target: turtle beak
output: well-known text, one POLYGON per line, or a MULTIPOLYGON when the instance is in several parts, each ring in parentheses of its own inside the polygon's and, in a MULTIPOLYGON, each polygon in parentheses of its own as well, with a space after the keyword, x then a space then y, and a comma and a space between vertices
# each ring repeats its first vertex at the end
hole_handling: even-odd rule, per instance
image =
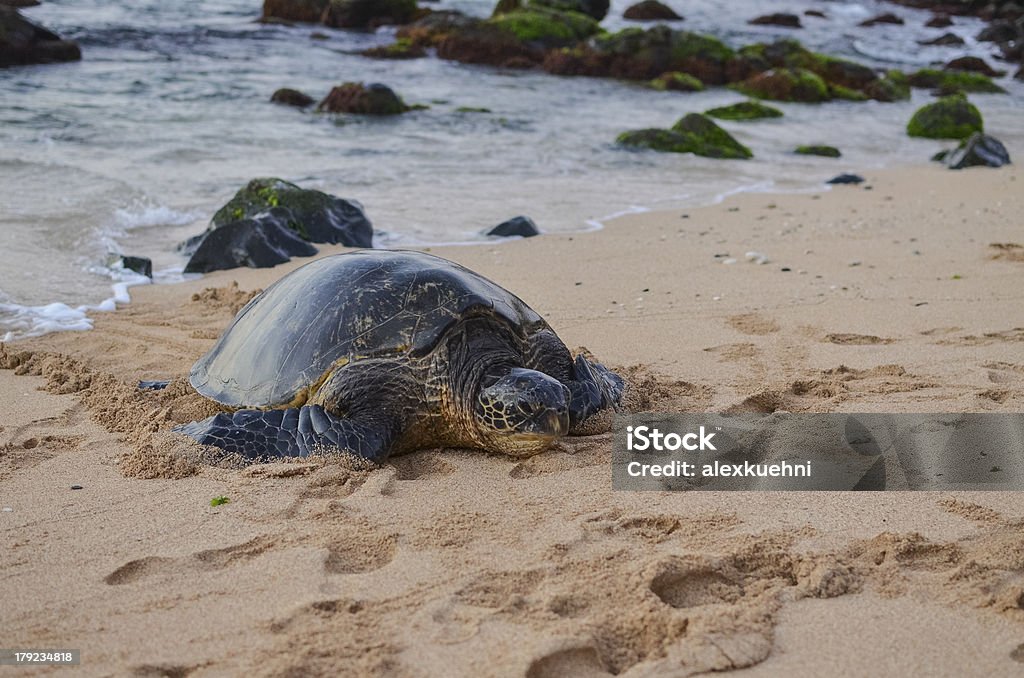
POLYGON ((555 437, 561 437, 567 434, 569 429, 569 420, 567 410, 548 409, 539 414, 535 420, 537 430, 543 431, 548 435, 555 437))

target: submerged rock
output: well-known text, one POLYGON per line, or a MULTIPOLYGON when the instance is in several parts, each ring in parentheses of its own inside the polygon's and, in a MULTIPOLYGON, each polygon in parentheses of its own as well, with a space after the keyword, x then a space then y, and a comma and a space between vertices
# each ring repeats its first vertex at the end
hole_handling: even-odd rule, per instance
POLYGON ((771 100, 814 103, 826 101, 831 98, 828 87, 823 79, 811 71, 801 68, 785 68, 766 71, 734 85, 734 89, 749 96, 771 100))
POLYGON ((426 56, 426 50, 421 46, 413 42, 407 38, 400 38, 392 44, 369 48, 360 52, 361 55, 373 58, 403 60, 421 58, 426 56))
POLYGON ((636 21, 657 21, 662 20, 668 21, 684 19, 671 8, 656 0, 642 0, 642 1, 628 7, 623 14, 623 18, 636 21))
POLYGON ((787 13, 775 13, 757 17, 748 21, 749 24, 756 25, 774 25, 793 28, 801 28, 802 26, 798 15, 787 13))
POLYGON ((944 70, 967 71, 977 73, 990 77, 999 77, 1005 75, 1005 71, 999 71, 991 67, 981 58, 969 56, 964 56, 952 60, 945 64, 944 70))
POLYGON ((540 231, 535 222, 528 217, 520 215, 512 218, 501 223, 489 230, 485 235, 492 236, 508 237, 517 236, 527 238, 540 235, 540 231))
POLYGON ((253 179, 213 216, 210 227, 206 231, 183 244, 182 249, 191 256, 186 272, 201 272, 245 266, 257 267, 272 266, 287 260, 291 256, 309 256, 317 251, 310 243, 327 243, 358 247, 372 247, 372 226, 360 204, 315 190, 305 189, 277 178, 253 179))
POLYGON ((318 104, 317 111, 335 113, 346 113, 366 115, 398 115, 411 109, 392 89, 385 85, 377 83, 368 84, 349 82, 333 88, 329 94, 318 104))
POLYGON ((275 19, 280 20, 312 23, 321 22, 330 0, 264 0, 262 16, 263 20, 275 19))
POLYGON ((27 20, 14 8, 0 5, 0 67, 75 61, 81 59, 81 50, 76 42, 64 40, 56 34, 27 20))
POLYGON ((287 88, 282 88, 275 91, 271 98, 271 102, 295 107, 304 108, 312 105, 315 101, 312 97, 298 90, 287 88))
POLYGON ((416 0, 330 0, 323 14, 322 22, 328 26, 339 28, 372 28, 383 25, 404 24, 413 20, 418 12, 416 0))
POLYGON ((779 110, 756 101, 746 101, 727 106, 714 108, 706 111, 704 115, 726 120, 750 120, 766 118, 775 118, 783 116, 783 112, 779 110))
POLYGON ((827 184, 838 185, 851 184, 856 185, 864 182, 865 180, 862 176, 848 173, 844 173, 836 176, 826 182, 827 184))
POLYGON ((744 159, 752 157, 751 151, 740 143, 706 116, 699 114, 691 113, 678 121, 670 130, 658 129, 644 129, 622 133, 616 140, 618 144, 630 147, 646 148, 663 152, 692 153, 706 157, 729 159, 744 159))
POLYGON ((691 92, 702 91, 704 87, 700 80, 689 74, 677 72, 665 73, 651 81, 651 87, 660 91, 670 91, 691 92))
POLYGON ((973 166, 1001 167, 1011 162, 1009 154, 1005 146, 997 139, 977 131, 955 149, 945 154, 943 159, 949 169, 961 169, 973 166))
POLYGON ((841 157, 841 153, 839 149, 835 147, 826 145, 804 145, 796 147, 794 153, 802 155, 811 155, 825 157, 836 158, 841 157))
POLYGON ((933 103, 923 106, 915 112, 907 126, 907 132, 909 136, 941 139, 965 139, 974 133, 983 131, 983 121, 979 110, 961 94, 944 97, 933 103))
POLYGON ((929 46, 960 46, 965 44, 963 39, 953 33, 946 33, 932 40, 924 41, 918 41, 918 44, 929 46))
POLYGON ((904 21, 902 18, 892 13, 884 13, 863 21, 859 25, 862 27, 870 27, 882 24, 899 25, 903 25, 904 21))
POLYGON ((947 14, 937 14, 930 19, 925 24, 926 27, 933 27, 938 28, 947 27, 953 25, 952 19, 947 14))

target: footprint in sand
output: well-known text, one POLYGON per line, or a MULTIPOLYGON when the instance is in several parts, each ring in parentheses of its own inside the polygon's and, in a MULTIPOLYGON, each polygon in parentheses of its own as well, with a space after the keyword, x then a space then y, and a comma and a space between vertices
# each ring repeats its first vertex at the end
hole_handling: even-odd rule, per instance
POLYGON ((397 539, 395 535, 380 535, 361 529, 353 529, 340 535, 336 534, 331 544, 327 546, 328 553, 324 563, 324 570, 330 574, 354 574, 370 572, 384 567, 394 559, 397 549, 397 539))
POLYGON ((199 666, 190 666, 166 664, 145 664, 136 666, 131 669, 131 675, 136 678, 185 678, 201 667, 199 666))
POLYGON ((397 472, 395 478, 399 481, 412 481, 431 476, 446 476, 456 472, 456 466, 442 457, 442 453, 434 452, 420 452, 394 458, 390 462, 397 472))
POLYGON ((749 335, 765 335, 777 332, 782 328, 773 320, 755 313, 750 313, 732 316, 726 319, 726 323, 731 327, 739 332, 749 335))
POLYGON ((182 558, 151 556, 133 560, 119 567, 104 578, 104 583, 111 585, 121 585, 130 584, 151 577, 166 574, 180 574, 182 570, 205 571, 218 570, 233 565, 251 560, 268 551, 284 544, 285 540, 279 537, 260 536, 243 543, 219 549, 204 550, 182 558))
POLYGON ((740 580, 725 568, 712 566, 707 564, 687 564, 672 562, 665 565, 665 570, 654 577, 649 586, 651 591, 665 604, 678 609, 725 603, 733 603, 743 597, 744 590, 740 580))
POLYGON ((890 344, 894 342, 894 339, 883 338, 873 335, 867 335, 852 333, 830 333, 825 336, 824 341, 839 345, 869 345, 890 344))
POLYGON ((754 344, 750 343, 730 343, 709 347, 702 350, 718 356, 720 361, 727 362, 734 362, 753 359, 759 356, 760 352, 754 344))
POLYGON ((534 660, 527 669, 526 678, 599 678, 615 675, 604 665, 596 648, 585 646, 557 650, 534 660))

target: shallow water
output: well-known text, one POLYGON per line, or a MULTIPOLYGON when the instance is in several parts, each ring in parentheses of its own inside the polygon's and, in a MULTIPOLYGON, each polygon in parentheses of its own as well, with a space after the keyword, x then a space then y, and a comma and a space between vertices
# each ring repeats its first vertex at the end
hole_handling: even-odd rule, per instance
MULTIPOLYGON (((516 214, 530 214, 546 232, 581 230, 618 211, 698 205, 740 188, 791 190, 812 187, 840 171, 922 161, 947 144, 907 138, 903 128, 915 108, 931 99, 923 90, 904 103, 779 104, 786 114, 781 120, 722 124, 756 154, 752 162, 718 161, 681 155, 630 152, 614 147, 613 140, 623 129, 670 125, 685 113, 742 100, 723 87, 696 94, 658 93, 635 84, 468 66, 431 58, 408 61, 373 61, 350 52, 392 41, 389 28, 375 34, 256 24, 260 0, 212 0, 184 3, 114 0, 51 0, 25 15, 83 44, 82 63, 0 70, 0 332, 21 336, 56 327, 38 322, 64 318, 72 329, 88 326, 86 310, 25 308, 53 303, 96 304, 110 296, 111 279, 137 282, 136 277, 107 267, 113 252, 152 257, 161 281, 177 280, 184 261, 173 245, 203 228, 215 209, 253 176, 275 175, 363 202, 383 245, 480 239, 480 231, 516 214), (267 103, 277 87, 292 86, 318 97, 345 80, 385 81, 411 103, 429 103, 430 109, 384 120, 326 116, 267 103), (828 143, 843 149, 841 160, 793 156, 790 150, 801 143, 828 143), (492 113, 458 113, 459 106, 487 107, 492 113), (328 40, 310 40, 313 30, 328 34, 328 40)), ((680 27, 715 34, 734 46, 781 36, 795 37, 814 48, 881 66, 909 68, 970 53, 991 58, 992 46, 972 41, 983 24, 963 18, 951 29, 925 29, 928 13, 877 2, 730 2, 690 1, 674 3, 687 14, 680 27), (746 19, 770 11, 802 11, 811 7, 828 13, 828 21, 804 16, 805 30, 747 26, 746 19), (915 41, 939 35, 952 29, 969 41, 963 48, 920 48, 915 41), (859 21, 884 11, 906 16, 906 25, 857 28, 859 21)), ((1014 150, 1024 148, 1024 85, 1004 78, 1010 96, 971 95, 984 114, 987 128, 1014 150)), ((430 7, 454 7, 479 15, 489 14, 493 1, 448 0, 430 7)), ((604 25, 612 29, 630 24, 619 19, 628 2, 616 0, 604 25)))

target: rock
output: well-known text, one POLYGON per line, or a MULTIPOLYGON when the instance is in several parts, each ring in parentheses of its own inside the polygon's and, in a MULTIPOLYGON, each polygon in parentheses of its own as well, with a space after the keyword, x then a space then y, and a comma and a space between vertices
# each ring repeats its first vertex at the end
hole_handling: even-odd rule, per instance
POLYGON ((845 173, 836 176, 826 182, 826 183, 836 185, 852 184, 854 185, 862 183, 866 180, 862 176, 854 174, 845 173))
POLYGON ((802 26, 798 15, 786 13, 775 13, 757 17, 748 21, 749 24, 758 25, 774 25, 793 28, 801 28, 802 26))
POLYGON ((870 98, 879 101, 888 102, 910 99, 910 86, 905 74, 897 70, 890 70, 886 75, 867 85, 862 91, 870 98))
POLYGON ((485 235, 492 236, 508 237, 517 236, 527 238, 540 235, 540 231, 534 221, 528 217, 519 215, 501 223, 489 230, 485 235))
POLYGON ((542 51, 524 43, 514 35, 504 30, 484 23, 480 23, 448 33, 438 33, 433 36, 440 41, 436 44, 438 58, 472 64, 487 64, 497 66, 506 66, 514 64, 529 65, 539 62, 543 57, 542 51))
POLYGON ((807 16, 825 19, 828 16, 824 12, 817 10, 806 10, 803 14, 807 16))
POLYGON ((186 268, 186 272, 203 272, 243 266, 259 267, 272 266, 287 260, 291 256, 309 256, 317 251, 310 243, 327 243, 358 247, 372 247, 372 226, 359 204, 315 190, 308 190, 276 178, 253 179, 215 214, 207 231, 186 241, 179 249, 192 256, 186 268))
POLYGON ((942 14, 937 14, 924 24, 926 27, 941 28, 953 25, 953 21, 948 15, 942 14))
POLYGON ((804 155, 811 155, 825 157, 836 158, 841 157, 841 152, 836 147, 825 145, 806 145, 802 146, 798 146, 793 153, 804 155))
POLYGON ((891 13, 884 13, 864 21, 859 24, 862 27, 869 27, 881 24, 904 25, 904 20, 900 17, 891 13))
POLYGON ((529 8, 549 8, 561 12, 573 12, 585 15, 590 17, 597 21, 604 19, 608 12, 610 4, 609 0, 529 0, 529 8))
POLYGON ((922 69, 908 76, 908 81, 911 86, 921 88, 935 88, 951 93, 956 91, 990 93, 1005 93, 1004 89, 992 82, 990 78, 979 73, 951 70, 922 69))
POLYGON ((965 44, 963 39, 952 33, 946 33, 932 40, 924 41, 918 41, 918 44, 929 46, 961 46, 965 44))
POLYGON ((325 25, 338 28, 373 28, 383 25, 399 25, 409 23, 416 17, 418 10, 415 0, 329 0, 323 14, 322 21, 325 25))
POLYGON ((771 100, 805 102, 813 103, 826 101, 831 98, 828 87, 822 78, 810 71, 802 68, 770 69, 734 85, 734 89, 749 96, 771 100))
POLYGON ((16 9, 0 5, 0 67, 75 61, 81 59, 81 50, 76 42, 64 40, 54 33, 25 19, 16 9))
POLYGON ((963 56, 950 61, 944 66, 944 70, 948 70, 967 71, 977 73, 989 77, 1000 77, 1005 75, 1005 71, 997 71, 990 66, 981 58, 969 56, 963 56))
POLYGON ((317 111, 335 113, 347 113, 365 115, 398 115, 411 109, 393 90, 383 84, 375 83, 368 84, 348 82, 333 88, 329 94, 318 104, 317 111))
POLYGON ((1024 67, 1022 67, 1014 74, 1014 79, 1021 81, 1024 81, 1024 67))
POLYGON ((976 132, 952 151, 946 154, 944 161, 949 169, 961 169, 974 166, 1000 167, 1011 162, 1007 149, 998 139, 982 133, 976 132))
POLYGON ((482 20, 468 16, 460 12, 451 10, 430 11, 430 13, 398 29, 396 36, 399 40, 403 39, 408 40, 413 44, 421 46, 437 46, 446 37, 456 32, 483 24, 482 20))
POLYGON ((582 13, 571 11, 561 11, 542 6, 502 13, 487 20, 485 24, 509 33, 522 42, 536 45, 545 49, 574 45, 592 36, 600 30, 597 21, 582 13))
POLYGON ((0 0, 0 6, 5 6, 19 8, 33 7, 42 4, 37 0, 0 0))
POLYGON ((313 245, 299 237, 295 232, 282 225, 282 221, 289 219, 290 211, 283 208, 274 208, 253 217, 230 222, 208 233, 199 244, 184 269, 186 273, 203 273, 240 267, 261 268, 270 267, 289 261, 292 256, 312 256, 318 251, 313 245))
POLYGON ((657 21, 661 20, 670 21, 684 19, 669 7, 656 0, 643 0, 640 2, 632 5, 625 10, 623 14, 623 18, 636 21, 657 21))
POLYGON ((1021 38, 1021 31, 1013 22, 1006 20, 994 21, 980 32, 976 37, 977 41, 986 42, 1004 43, 1017 40, 1021 38))
POLYGON ((314 23, 320 22, 331 0, 264 0, 262 16, 262 20, 275 19, 287 21, 314 23))
POLYGON ((719 158, 745 159, 753 156, 750 150, 738 142, 706 116, 698 114, 689 114, 677 122, 670 130, 658 129, 645 129, 622 133, 617 139, 618 144, 626 146, 644 148, 665 152, 692 153, 706 157, 719 158))
POLYGON ((916 111, 906 127, 909 136, 942 139, 965 139, 975 132, 983 131, 982 117, 978 109, 961 94, 941 98, 935 102, 922 107, 916 111))
POLYGON ((704 87, 700 80, 686 73, 674 72, 665 73, 651 81, 651 86, 655 89, 661 91, 674 91, 689 92, 702 91, 704 87))
POLYGON ((126 255, 120 257, 120 262, 124 269, 132 271, 152 279, 152 262, 150 258, 126 255))
POLYGON ((766 118, 775 118, 783 116, 783 112, 773 107, 768 106, 756 101, 746 101, 723 107, 718 107, 706 111, 705 115, 724 120, 750 120, 766 118))
POLYGON ((425 57, 427 54, 425 49, 420 45, 414 43, 407 38, 400 38, 392 44, 369 48, 359 53, 363 56, 374 58, 399 60, 404 59, 413 59, 425 57))
POLYGON ((298 90, 287 88, 281 88, 274 92, 271 98, 271 102, 295 107, 304 108, 312 105, 315 101, 312 97, 298 90))

